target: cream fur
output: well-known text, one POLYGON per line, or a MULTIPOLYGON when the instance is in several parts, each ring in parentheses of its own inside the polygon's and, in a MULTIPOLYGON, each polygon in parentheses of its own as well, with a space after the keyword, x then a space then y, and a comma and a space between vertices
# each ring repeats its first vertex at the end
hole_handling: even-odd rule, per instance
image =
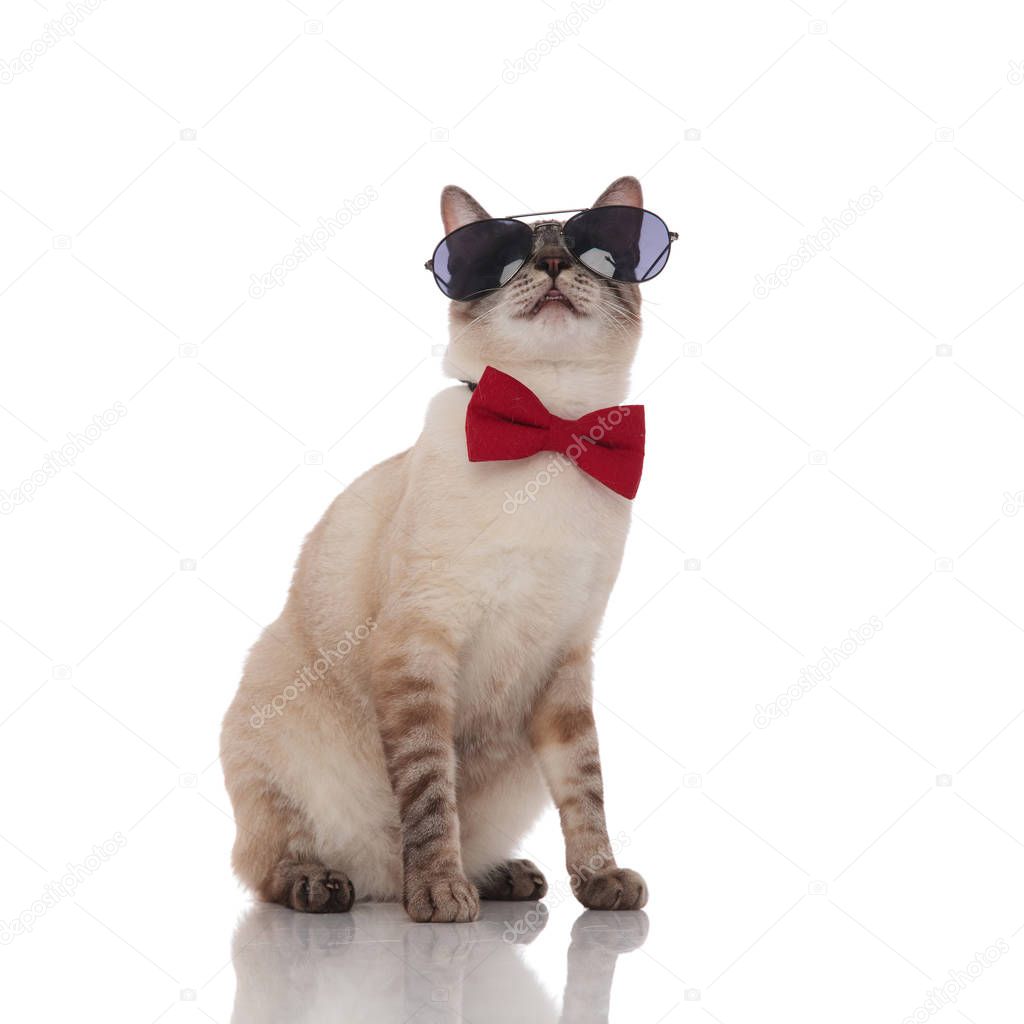
MULTIPOLYGON (((565 652, 592 644, 618 570, 629 523, 630 503, 570 465, 553 474, 534 496, 510 511, 509 497, 548 472, 554 456, 542 453, 522 461, 472 464, 467 461, 464 422, 470 391, 460 384, 441 391, 430 403, 421 435, 413 448, 369 470, 336 499, 306 540, 284 610, 251 650, 239 690, 223 724, 222 759, 239 829, 234 861, 241 879, 258 891, 281 856, 319 860, 348 874, 358 898, 396 900, 402 893, 401 840, 397 805, 388 780, 372 698, 372 666, 384 647, 408 657, 414 672, 428 676, 439 667, 430 646, 410 645, 389 626, 411 614, 443 628, 457 648, 458 670, 454 699, 455 733, 464 743, 459 772, 459 816, 463 870, 472 879, 506 859, 545 803, 546 791, 527 733, 531 708, 565 652), (263 721, 257 710, 277 703, 303 667, 367 622, 374 627, 318 680, 263 721)), ((474 310, 453 303, 452 338, 444 368, 450 376, 475 380, 488 363, 519 378, 557 415, 574 416, 624 400, 639 330, 637 289, 621 285, 617 300, 586 272, 574 266, 558 282, 580 311, 577 316, 559 309, 528 318, 521 315, 550 284, 543 271, 531 268, 474 310)))

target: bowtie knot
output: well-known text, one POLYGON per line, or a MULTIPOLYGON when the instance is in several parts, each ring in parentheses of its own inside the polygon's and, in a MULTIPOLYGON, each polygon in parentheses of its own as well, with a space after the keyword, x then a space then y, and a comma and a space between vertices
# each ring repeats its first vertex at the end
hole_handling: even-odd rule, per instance
POLYGON ((516 379, 492 367, 486 367, 467 407, 466 429, 469 460, 473 462, 523 459, 542 451, 557 452, 569 458, 578 468, 622 496, 632 499, 636 494, 642 470, 645 434, 644 409, 641 405, 615 406, 590 412, 575 420, 565 419, 552 414, 532 391, 516 379))
POLYGON ((585 445, 597 443, 595 439, 587 435, 582 434, 576 421, 568 420, 552 415, 551 420, 546 429, 546 439, 542 450, 555 451, 565 454, 575 462, 578 458, 585 445))

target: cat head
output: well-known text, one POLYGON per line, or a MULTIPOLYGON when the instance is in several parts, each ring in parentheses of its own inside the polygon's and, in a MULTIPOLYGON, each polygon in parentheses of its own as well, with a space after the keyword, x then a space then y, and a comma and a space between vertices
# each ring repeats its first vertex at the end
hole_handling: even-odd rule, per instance
MULTIPOLYGON (((606 382, 599 396, 615 402, 624 394, 640 333, 640 290, 635 284, 607 279, 585 269, 566 249, 560 232, 562 221, 541 220, 536 224, 531 257, 506 286, 468 301, 450 303, 450 340, 445 359, 445 373, 459 380, 478 380, 485 366, 492 365, 528 383, 541 377, 575 380, 581 388, 587 379, 606 382)), ((450 185, 441 192, 441 214, 446 235, 473 222, 491 217, 467 191, 450 185)), ((643 206, 641 185, 633 176, 615 180, 592 205, 643 206)))

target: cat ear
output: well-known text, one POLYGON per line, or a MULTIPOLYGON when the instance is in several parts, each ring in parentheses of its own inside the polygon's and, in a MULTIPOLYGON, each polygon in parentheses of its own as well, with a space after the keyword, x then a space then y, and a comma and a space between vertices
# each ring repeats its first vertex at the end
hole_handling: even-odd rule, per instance
POLYGON ((490 215, 483 208, 468 192, 454 185, 448 185, 442 190, 441 199, 441 213, 444 229, 447 234, 474 221, 490 219, 490 215))
POLYGON ((642 208, 643 204, 642 190, 640 183, 634 176, 624 176, 614 180, 595 202, 594 207, 613 205, 618 205, 642 208))

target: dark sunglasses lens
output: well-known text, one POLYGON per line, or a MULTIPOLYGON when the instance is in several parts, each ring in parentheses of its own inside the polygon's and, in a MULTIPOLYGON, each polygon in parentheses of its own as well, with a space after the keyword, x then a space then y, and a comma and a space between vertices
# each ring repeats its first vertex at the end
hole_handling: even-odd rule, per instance
POLYGON ((619 281, 638 283, 651 279, 663 269, 668 259, 671 241, 667 226, 658 216, 646 210, 624 206, 606 206, 585 211, 570 220, 565 227, 567 245, 579 261, 599 275, 619 281))
POLYGON ((453 300, 467 300, 501 287, 522 267, 532 251, 532 229, 520 221, 496 219, 471 223, 451 233, 438 245, 433 257, 432 268, 436 280, 443 293, 453 300))

